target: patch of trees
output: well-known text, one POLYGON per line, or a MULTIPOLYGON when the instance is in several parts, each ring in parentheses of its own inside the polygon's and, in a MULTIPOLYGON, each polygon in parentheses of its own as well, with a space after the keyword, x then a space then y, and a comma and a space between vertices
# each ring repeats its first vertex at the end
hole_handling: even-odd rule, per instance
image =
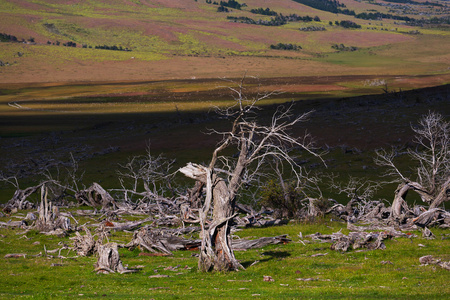
POLYGON ((75 42, 69 41, 67 43, 63 43, 63 46, 68 47, 77 47, 77 44, 75 42))
POLYGON ((250 12, 256 14, 271 16, 275 16, 279 14, 278 13, 268 8, 264 9, 265 8, 258 8, 256 9, 251 9, 250 12))
POLYGON ((291 44, 292 43, 287 44, 281 43, 277 43, 279 44, 274 44, 270 45, 271 50, 272 49, 279 50, 291 50, 296 51, 301 49, 303 48, 299 45, 291 44))
POLYGON ((348 20, 344 20, 340 21, 335 21, 335 25, 340 26, 344 28, 351 28, 358 29, 362 26, 352 21, 348 20))
POLYGON ((346 8, 345 4, 338 2, 340 1, 334 0, 292 0, 294 1, 313 8, 333 13, 339 13, 349 15, 355 15, 355 12, 346 8))
POLYGON ((16 36, 4 33, 0 33, 0 42, 18 42, 18 38, 16 36))
POLYGON ((414 20, 414 19, 407 16, 401 16, 383 13, 378 12, 372 13, 374 12, 366 13, 368 12, 365 12, 355 15, 356 18, 368 20, 374 20, 389 19, 405 21, 410 22, 414 20))
POLYGON ((219 6, 217 9, 217 12, 229 12, 228 8, 227 8, 223 6, 219 6))
POLYGON ((298 29, 301 31, 326 31, 325 27, 317 26, 307 26, 309 27, 304 27, 298 29))
POLYGON ((248 17, 242 17, 227 16, 227 20, 229 20, 233 22, 239 23, 250 24, 257 24, 257 21, 248 17))
POLYGON ((228 11, 227 9, 225 10, 226 7, 231 8, 239 10, 241 10, 241 8, 246 6, 246 4, 241 4, 237 1, 233 0, 224 1, 220 1, 219 3, 215 1, 213 2, 210 0, 206 0, 207 5, 208 4, 219 5, 221 8, 222 6, 221 11, 228 11))
POLYGON ((122 46, 118 46, 114 45, 113 46, 103 45, 93 47, 96 49, 110 50, 117 51, 128 51, 126 52, 132 51, 131 49, 127 48, 123 48, 122 46))
POLYGON ((349 52, 357 51, 358 49, 357 47, 351 46, 346 46, 343 44, 335 44, 330 47, 338 51, 351 51, 349 52))
POLYGON ((408 23, 407 21, 407 25, 414 26, 418 26, 422 27, 428 25, 450 25, 450 16, 444 16, 442 17, 435 17, 428 19, 411 19, 408 23))
POLYGON ((384 2, 396 3, 407 4, 417 5, 432 6, 443 7, 443 5, 439 3, 429 2, 430 1, 423 2, 419 2, 411 0, 384 0, 384 2))
POLYGON ((309 22, 314 21, 319 22, 321 21, 318 16, 312 17, 308 16, 300 16, 296 14, 291 14, 286 16, 281 14, 277 15, 269 20, 256 20, 246 17, 238 17, 228 16, 227 19, 236 22, 244 23, 249 24, 253 24, 267 26, 281 26, 286 24, 289 22, 300 22, 298 21, 309 22))

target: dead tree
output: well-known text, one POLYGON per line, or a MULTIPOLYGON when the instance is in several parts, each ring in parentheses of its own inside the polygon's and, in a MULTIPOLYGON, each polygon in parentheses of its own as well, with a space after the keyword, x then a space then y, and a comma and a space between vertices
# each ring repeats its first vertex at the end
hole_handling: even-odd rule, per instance
POLYGON ((235 202, 242 185, 249 182, 250 178, 261 169, 266 159, 272 157, 286 162, 292 168, 299 181, 301 177, 301 172, 289 150, 295 148, 302 148, 315 155, 312 149, 308 139, 297 139, 289 134, 289 130, 296 124, 307 119, 308 113, 297 116, 293 115, 291 107, 281 106, 277 108, 268 125, 259 125, 256 103, 261 100, 267 98, 270 94, 257 95, 251 99, 246 98, 244 91, 244 79, 238 84, 238 88, 230 88, 236 94, 234 106, 218 111, 224 117, 232 120, 231 129, 225 132, 213 131, 222 135, 223 139, 213 152, 211 160, 208 166, 204 166, 190 163, 179 170, 186 176, 204 184, 206 188, 206 194, 203 207, 199 209, 199 217, 202 230, 201 236, 202 240, 198 266, 200 271, 208 271, 212 270, 223 271, 237 270, 244 267, 236 260, 231 246, 230 233, 230 222, 235 216, 235 202), (239 153, 236 158, 223 156, 224 150, 234 145, 239 153), (211 208, 213 208, 212 221, 207 228, 206 220, 211 208))
POLYGON ((171 194, 173 198, 177 193, 172 185, 171 179, 173 175, 171 170, 175 160, 167 159, 161 155, 157 156, 152 156, 150 149, 149 145, 145 155, 131 157, 126 164, 120 165, 121 169, 117 171, 122 188, 111 190, 120 193, 119 196, 123 200, 121 206, 130 208, 129 210, 139 211, 146 214, 150 213, 165 216, 169 213, 172 214, 179 209, 175 204, 173 200, 162 195, 171 194))
POLYGON ((29 187, 25 189, 20 188, 18 180, 16 176, 9 177, 5 177, 0 173, 0 180, 13 185, 16 189, 16 190, 12 198, 8 201, 3 210, 8 213, 15 209, 19 210, 30 209, 35 208, 35 204, 27 200, 31 195, 39 191, 43 185, 47 184, 49 181, 44 181, 35 186, 29 187))
POLYGON ((412 128, 415 133, 415 141, 417 145, 416 150, 408 149, 407 153, 412 162, 415 162, 416 166, 413 170, 416 175, 416 179, 412 180, 404 175, 394 163, 394 159, 399 154, 393 150, 390 152, 383 150, 377 151, 376 164, 390 168, 389 174, 399 178, 401 182, 396 191, 394 200, 392 204, 392 218, 398 218, 407 210, 407 205, 405 200, 409 191, 414 191, 421 197, 422 201, 428 204, 430 209, 437 208, 450 198, 450 122, 446 121, 443 116, 437 113, 430 112, 419 120, 419 125, 412 128))

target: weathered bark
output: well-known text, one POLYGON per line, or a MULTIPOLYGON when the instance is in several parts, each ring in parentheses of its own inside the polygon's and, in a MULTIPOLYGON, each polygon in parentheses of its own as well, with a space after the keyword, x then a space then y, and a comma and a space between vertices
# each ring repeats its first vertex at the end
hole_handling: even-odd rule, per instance
MULTIPOLYGON (((210 226, 207 232, 211 239, 215 254, 212 262, 214 270, 223 271, 237 270, 244 267, 236 260, 231 246, 229 221, 234 217, 234 206, 233 208, 234 200, 230 200, 230 196, 228 188, 224 181, 220 179, 218 179, 214 186, 213 193, 214 204, 213 215, 213 222, 210 226)), ((199 262, 199 269, 203 271, 208 271, 211 267, 208 251, 202 251, 200 255, 207 256, 203 264, 202 259, 199 262)))
POLYGON ((407 209, 407 204, 405 200, 407 195, 408 191, 413 188, 409 183, 402 182, 399 186, 398 186, 396 191, 395 194, 394 200, 391 207, 391 218, 396 219, 400 218, 402 213, 407 209))
POLYGON ((145 223, 153 220, 153 217, 149 217, 142 220, 132 221, 121 223, 120 222, 106 221, 102 222, 99 226, 105 227, 112 230, 117 231, 126 231, 124 230, 130 231, 134 230, 141 226, 141 225, 145 223))
POLYGON ((83 236, 77 231, 75 232, 75 236, 69 239, 73 240, 73 245, 72 249, 80 256, 86 256, 94 254, 96 251, 97 245, 98 245, 95 240, 94 237, 86 226, 84 226, 84 231, 87 233, 83 236))
POLYGON ((235 257, 231 247, 229 222, 234 216, 234 206, 235 188, 229 186, 238 184, 232 180, 228 186, 223 179, 218 177, 208 168, 198 165, 189 163, 188 165, 180 169, 180 172, 189 177, 199 181, 206 185, 206 197, 205 202, 199 213, 202 231, 201 235, 202 239, 198 266, 200 271, 206 272, 211 270, 224 271, 237 270, 242 267, 235 257), (213 215, 213 221, 206 229, 206 216, 210 209, 212 202, 214 202, 213 215))
POLYGON ((129 270, 123 266, 119 256, 117 243, 106 243, 108 244, 98 246, 98 260, 95 266, 95 271, 99 273, 103 273, 105 274, 117 272, 121 274, 126 273, 136 272, 136 270, 129 270))
POLYGON ((202 206, 201 203, 201 198, 203 193, 204 183, 200 181, 196 181, 194 187, 188 190, 188 202, 190 207, 193 208, 199 208, 202 206))
POLYGON ((430 206, 429 209, 433 209, 438 207, 442 205, 444 202, 449 200, 450 198, 450 176, 449 179, 442 185, 441 190, 437 196, 433 201, 430 206))
POLYGON ((436 208, 432 208, 434 209, 428 209, 430 210, 424 212, 417 217, 413 219, 412 218, 412 222, 418 226, 423 227, 427 227, 432 226, 436 224, 443 224, 450 225, 450 213, 449 213, 442 209, 436 208))
POLYGON ((78 191, 75 196, 79 204, 91 206, 97 208, 108 209, 106 208, 112 207, 113 209, 117 208, 117 204, 111 195, 97 183, 93 183, 92 186, 85 190, 78 191))

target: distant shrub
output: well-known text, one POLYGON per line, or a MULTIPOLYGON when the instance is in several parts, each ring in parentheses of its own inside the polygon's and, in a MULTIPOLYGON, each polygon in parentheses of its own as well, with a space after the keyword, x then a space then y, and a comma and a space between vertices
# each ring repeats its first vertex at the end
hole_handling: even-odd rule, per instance
POLYGON ((298 211, 302 208, 301 201, 303 197, 300 190, 296 189, 296 188, 294 183, 286 183, 286 191, 283 191, 282 187, 279 182, 274 180, 270 180, 261 188, 260 195, 260 204, 264 206, 269 207, 277 211, 280 217, 286 217, 291 218, 295 216, 297 211, 298 211))
POLYGON ((294 14, 288 15, 286 16, 281 14, 277 15, 269 20, 262 20, 260 19, 256 21, 256 20, 246 17, 236 17, 230 16, 226 18, 235 22, 237 22, 249 24, 253 24, 267 26, 281 26, 288 23, 289 22, 297 22, 301 21, 306 22, 310 22, 314 20, 319 21, 321 20, 318 16, 314 17, 314 18, 307 15, 308 16, 301 16, 294 14))
POLYGON ((67 43, 63 43, 63 46, 70 47, 77 47, 77 44, 75 42, 69 41, 67 43))
POLYGON ((229 12, 228 8, 227 8, 223 6, 219 6, 217 9, 217 12, 229 12))
POLYGON ((326 31, 325 27, 315 26, 308 26, 310 27, 304 27, 298 29, 301 31, 326 31))
POLYGON ((118 46, 114 45, 112 46, 104 45, 101 45, 93 47, 96 49, 110 50, 115 51, 125 51, 129 52, 133 50, 126 48, 121 47, 123 46, 118 46))
POLYGON ((271 16, 275 16, 279 14, 278 13, 268 8, 264 9, 265 8, 258 8, 256 9, 251 9, 250 12, 256 14, 271 16))
POLYGON ((18 42, 18 40, 16 36, 7 34, 5 33, 0 33, 0 42, 18 42))
POLYGON ((349 52, 357 51, 358 49, 357 47, 351 46, 348 47, 343 44, 335 44, 330 47, 338 51, 351 51, 349 52))
POLYGON ((298 45, 292 44, 287 44, 279 43, 275 45, 273 43, 270 47, 271 49, 280 50, 291 50, 296 51, 302 49, 302 47, 298 45))
POLYGON ((345 20, 341 21, 335 21, 335 24, 342 27, 347 28, 351 28, 358 29, 362 26, 352 21, 348 20, 345 20))

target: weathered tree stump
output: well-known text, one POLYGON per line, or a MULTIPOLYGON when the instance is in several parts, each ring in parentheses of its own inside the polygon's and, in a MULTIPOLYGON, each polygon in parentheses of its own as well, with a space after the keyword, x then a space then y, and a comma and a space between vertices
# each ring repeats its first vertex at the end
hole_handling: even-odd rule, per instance
POLYGON ((34 227, 38 230, 42 232, 48 232, 53 231, 57 229, 61 229, 64 231, 70 230, 70 219, 66 217, 59 215, 59 210, 57 206, 53 206, 52 202, 47 199, 48 194, 46 189, 44 185, 42 185, 41 190, 41 202, 38 210, 39 216, 34 227))
POLYGON ((104 239, 100 238, 96 241, 95 241, 94 237, 86 226, 84 226, 84 229, 86 233, 83 237, 77 230, 75 237, 69 238, 74 241, 73 244, 73 250, 77 252, 77 255, 82 256, 88 256, 94 254, 97 250, 98 246, 102 244, 103 240, 104 239))
POLYGON ((95 272, 104 274, 113 273, 117 272, 121 274, 126 273, 136 272, 136 270, 129 270, 125 267, 123 265, 120 259, 118 251, 118 247, 117 243, 107 243, 98 247, 98 260, 95 266, 95 272))

